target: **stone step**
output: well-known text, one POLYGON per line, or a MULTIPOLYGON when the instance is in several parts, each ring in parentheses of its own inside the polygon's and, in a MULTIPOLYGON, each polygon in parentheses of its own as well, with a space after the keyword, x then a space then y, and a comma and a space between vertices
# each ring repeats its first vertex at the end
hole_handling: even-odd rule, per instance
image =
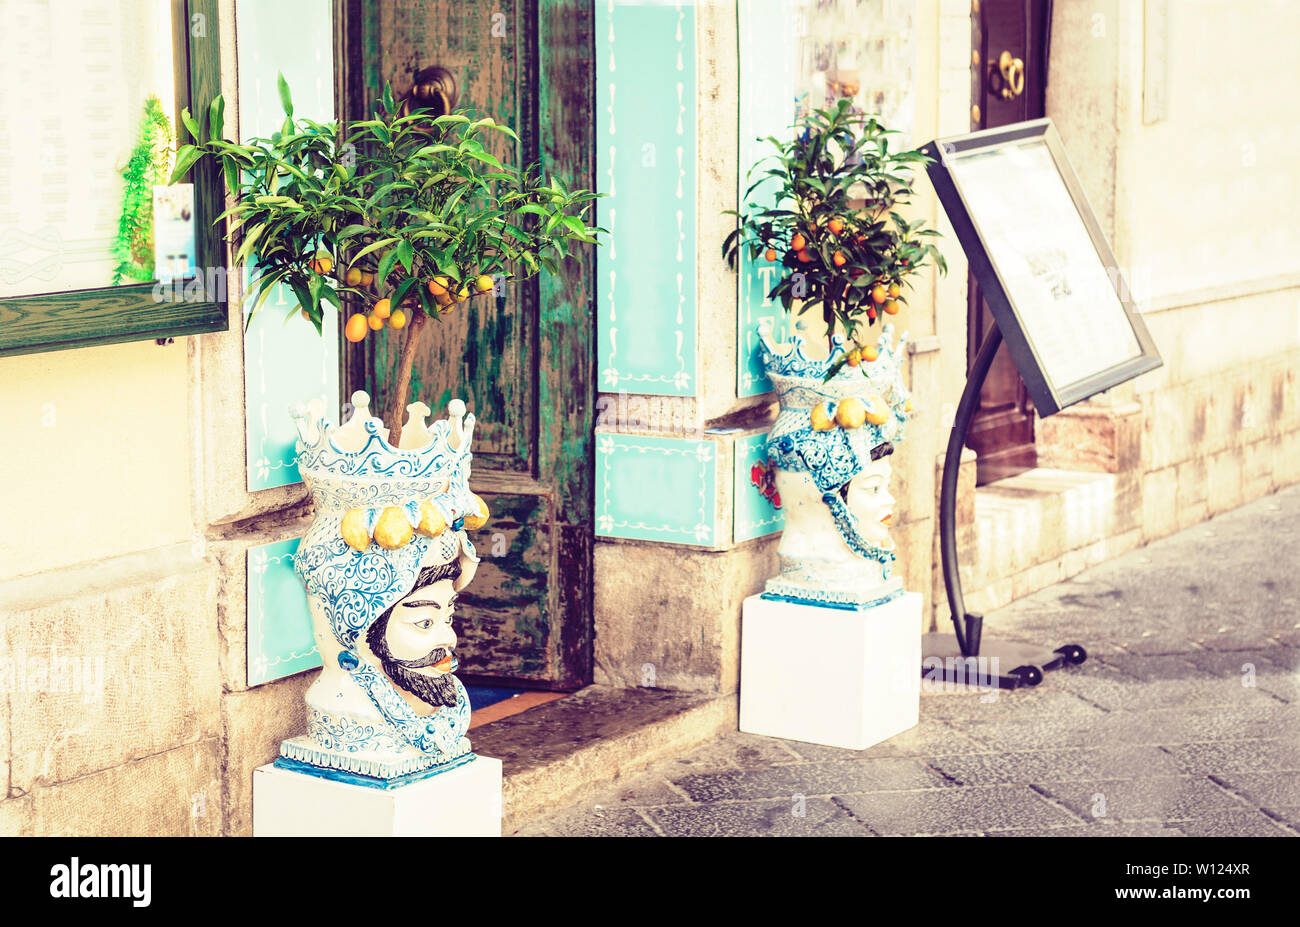
POLYGON ((1106 558, 1137 546, 1140 541, 1140 509, 1136 504, 1131 481, 1115 474, 1038 468, 977 488, 974 502, 974 549, 969 570, 962 569, 968 610, 989 612, 1017 598, 1073 575, 1106 558))
POLYGON ((566 697, 475 729, 471 736, 474 752, 503 760, 503 834, 510 835, 525 821, 554 808, 569 804, 623 776, 640 771, 659 759, 691 749, 723 732, 737 730, 737 698, 653 689, 590 686, 566 697))

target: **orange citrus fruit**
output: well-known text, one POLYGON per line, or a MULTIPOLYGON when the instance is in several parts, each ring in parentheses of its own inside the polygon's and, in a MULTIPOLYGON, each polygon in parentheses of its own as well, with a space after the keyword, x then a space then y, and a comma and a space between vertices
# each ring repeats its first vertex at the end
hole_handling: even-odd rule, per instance
POLYGON ((832 234, 839 236, 842 232, 845 226, 844 221, 838 217, 833 217, 828 224, 828 228, 832 234))
POLYGON ((355 343, 363 340, 369 329, 367 319, 365 315, 360 313, 356 313, 349 318, 345 326, 345 337, 350 341, 355 343))
POLYGON ((837 251, 832 255, 832 260, 835 266, 840 267, 847 263, 847 258, 841 251, 837 251))
POLYGON ((791 248, 796 251, 801 251, 806 247, 807 241, 803 235, 796 233, 791 242, 791 248))
POLYGON ((877 284, 871 289, 871 297, 874 302, 878 304, 885 302, 887 295, 887 290, 883 285, 877 284))
POLYGON ((358 268, 353 267, 348 270, 344 279, 347 286, 357 286, 362 282, 363 276, 362 271, 358 268))
POLYGON ((373 308, 373 314, 382 320, 388 318, 391 313, 391 304, 390 299, 385 298, 376 302, 373 308))
POLYGON ((403 309, 399 309, 392 312, 388 320, 389 327, 395 329, 400 329, 404 327, 407 320, 406 313, 403 309))
POLYGON ((878 357, 878 349, 873 345, 866 345, 861 350, 861 355, 864 360, 868 362, 874 362, 878 357))
POLYGON ((477 277, 475 281, 475 287, 478 293, 483 294, 487 293, 493 290, 495 286, 495 282, 492 276, 484 274, 477 277))
POLYGON ((384 324, 384 318, 375 313, 371 313, 367 318, 368 327, 372 330, 377 331, 383 328, 384 324))
POLYGON ((897 299, 901 294, 901 289, 899 285, 895 283, 890 285, 888 288, 888 296, 892 299, 897 299))
POLYGON ((777 252, 773 248, 768 248, 766 251, 764 256, 767 261, 771 262, 775 262, 778 256, 777 252))
POLYGON ((895 315, 900 311, 900 304, 896 299, 891 299, 884 303, 883 309, 886 314, 895 315))

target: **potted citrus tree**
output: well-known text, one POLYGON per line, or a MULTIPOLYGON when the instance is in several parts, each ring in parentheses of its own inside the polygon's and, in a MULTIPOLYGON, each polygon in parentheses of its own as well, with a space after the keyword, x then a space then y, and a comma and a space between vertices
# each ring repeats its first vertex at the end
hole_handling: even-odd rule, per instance
POLYGON ((288 286, 298 299, 291 311, 300 311, 321 330, 323 304, 357 307, 345 322, 344 335, 354 343, 377 331, 403 339, 396 379, 385 414, 391 442, 396 446, 409 391, 412 366, 428 324, 472 299, 497 292, 504 281, 556 270, 573 245, 595 243, 597 230, 583 221, 594 192, 566 189, 557 178, 544 179, 536 165, 523 170, 501 162, 491 151, 492 136, 518 137, 490 116, 475 118, 463 111, 437 117, 422 109, 406 113, 387 86, 371 118, 338 125, 293 118, 291 91, 281 75, 278 86, 286 120, 272 137, 239 144, 222 138, 224 104, 220 96, 198 118, 185 111, 182 117, 195 142, 178 149, 173 182, 206 157, 220 161, 230 191, 239 201, 218 219, 232 219, 230 240, 237 245, 236 262, 256 258, 250 282, 253 301, 249 319, 260 310, 276 285, 288 286))
MULTIPOLYGON (((343 332, 351 342, 370 337, 402 338, 396 380, 382 418, 370 415, 365 393, 353 394, 354 413, 343 425, 329 423, 322 400, 291 411, 298 425, 297 466, 316 503, 314 519, 294 558, 305 585, 323 671, 306 694, 309 732, 282 743, 277 767, 385 789, 474 760, 465 736, 471 711, 465 689, 455 677, 453 603, 479 563, 467 533, 487 522, 487 505, 468 488, 474 419, 459 398, 448 405, 448 417, 426 424, 428 406, 408 402, 412 368, 426 332, 444 315, 495 292, 503 281, 556 270, 573 246, 595 243, 597 231, 583 220, 594 194, 504 163, 492 152, 492 139, 516 138, 509 127, 466 113, 405 112, 387 87, 371 118, 336 126, 294 117, 290 90, 281 76, 279 86, 285 117, 279 133, 240 144, 222 138, 224 104, 219 96, 200 116, 182 115, 194 142, 177 150, 176 179, 206 159, 219 163, 236 204, 226 211, 236 262, 252 262, 248 297, 253 318, 276 286, 288 287, 298 298, 290 312, 302 312, 320 331, 328 304, 349 312, 343 332)), ((491 776, 491 763, 475 767, 491 776)))
POLYGON ((774 344, 769 323, 759 325, 759 350, 782 407, 766 442, 766 456, 774 477, 768 499, 786 509, 786 523, 779 549, 781 573, 767 582, 766 595, 815 605, 862 608, 881 604, 902 593, 890 572, 895 552, 888 532, 893 518, 889 456, 900 440, 913 404, 900 369, 904 337, 895 342, 883 317, 898 314, 917 274, 930 262, 946 272, 945 261, 931 240, 938 233, 902 215, 912 196, 911 169, 928 159, 918 151, 890 150, 892 132, 842 99, 834 108, 815 111, 798 124, 789 139, 769 138, 775 152, 751 168, 749 194, 761 188, 768 204, 748 203, 722 249, 733 268, 743 247, 754 262, 763 259, 779 266, 780 276, 768 295, 793 313, 820 309, 826 327, 829 357, 807 357, 798 333, 786 344, 774 344))
POLYGON ((841 365, 874 361, 869 331, 883 316, 899 313, 916 274, 931 260, 946 273, 945 260, 930 240, 939 233, 899 213, 912 199, 911 169, 930 160, 916 150, 890 151, 890 140, 897 132, 885 128, 875 117, 854 111, 848 100, 841 100, 833 109, 813 111, 787 140, 768 137, 774 153, 750 168, 748 196, 761 187, 770 204, 747 203, 744 212, 728 211, 739 223, 723 243, 723 254, 734 269, 741 248, 748 248, 751 260, 761 259, 780 265, 781 275, 767 298, 780 300, 786 310, 803 313, 820 307, 829 339, 839 332, 853 343, 827 374, 833 377, 841 365))

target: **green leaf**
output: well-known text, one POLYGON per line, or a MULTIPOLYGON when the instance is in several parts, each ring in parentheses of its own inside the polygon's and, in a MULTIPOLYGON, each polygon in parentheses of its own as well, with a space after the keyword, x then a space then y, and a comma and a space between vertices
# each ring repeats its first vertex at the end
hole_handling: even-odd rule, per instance
POLYGON ((199 137, 199 129, 198 124, 187 107, 182 109, 181 120, 191 137, 195 142, 199 142, 203 141, 199 137))
POLYGON ((413 263, 414 257, 412 243, 406 240, 402 240, 397 246, 394 252, 396 256, 396 260, 401 262, 406 268, 409 274, 414 268, 413 263))
POLYGON ((201 149, 189 145, 181 147, 178 151, 175 166, 168 182, 174 184, 186 175, 192 165, 202 157, 204 153, 201 149))
POLYGON ((398 247, 390 250, 380 259, 376 273, 376 280, 382 285, 386 282, 387 278, 390 273, 398 255, 398 247))
POLYGON ((414 277, 407 277, 399 283, 390 296, 390 301, 393 308, 397 308, 410 290, 412 286, 418 285, 419 281, 414 277))
POLYGON ((287 117, 292 117, 293 113, 293 105, 289 86, 282 72, 277 74, 277 84, 279 96, 283 110, 287 117))
POLYGON ((348 265, 350 267, 354 266, 360 258, 378 249, 391 245, 399 240, 397 237, 388 237, 375 242, 367 246, 354 255, 348 265))
POLYGON ((233 263, 238 264, 247 258, 255 245, 258 238, 265 228, 262 224, 251 228, 246 234, 243 242, 236 254, 233 263))
POLYGON ((210 105, 209 116, 209 134, 211 139, 220 139, 224 128, 224 100, 222 95, 218 94, 212 101, 210 105))

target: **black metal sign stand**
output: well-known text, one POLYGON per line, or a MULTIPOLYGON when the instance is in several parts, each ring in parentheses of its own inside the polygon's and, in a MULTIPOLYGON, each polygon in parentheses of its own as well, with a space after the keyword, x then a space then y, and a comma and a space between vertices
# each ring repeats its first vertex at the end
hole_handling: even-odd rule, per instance
POLYGON ((1000 329, 993 324, 980 348, 957 408, 947 448, 941 485, 939 524, 942 570, 955 633, 931 633, 924 636, 922 677, 931 680, 940 678, 947 683, 976 685, 1009 689, 1040 684, 1044 671, 1084 662, 1087 658, 1086 650, 1077 644, 1068 644, 1052 650, 1025 644, 1004 643, 983 647, 981 637, 983 615, 966 612, 958 566, 956 535, 956 496, 961 457, 982 387, 1002 341, 1000 329))

